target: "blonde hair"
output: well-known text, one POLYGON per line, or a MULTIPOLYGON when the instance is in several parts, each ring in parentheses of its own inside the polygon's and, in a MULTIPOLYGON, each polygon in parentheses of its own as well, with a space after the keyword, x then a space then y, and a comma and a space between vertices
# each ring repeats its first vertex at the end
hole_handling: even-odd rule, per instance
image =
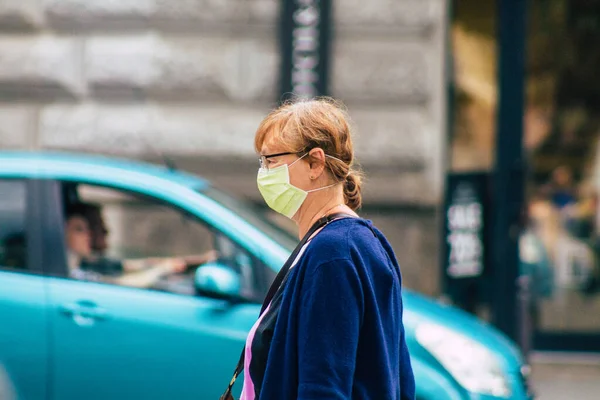
POLYGON ((343 189, 345 204, 355 211, 362 206, 361 186, 362 182, 362 172, 354 167, 354 151, 351 136, 351 129, 350 118, 342 104, 330 98, 294 101, 284 104, 267 115, 260 124, 255 135, 255 148, 258 153, 265 143, 269 144, 276 143, 287 151, 298 153, 304 153, 316 148, 321 148, 325 154, 332 157, 325 157, 325 164, 330 174, 336 182, 344 182, 343 189))

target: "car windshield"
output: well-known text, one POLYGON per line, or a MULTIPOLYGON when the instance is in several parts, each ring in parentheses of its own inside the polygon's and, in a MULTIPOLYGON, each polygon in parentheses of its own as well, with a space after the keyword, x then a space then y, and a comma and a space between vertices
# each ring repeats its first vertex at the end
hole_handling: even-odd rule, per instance
POLYGON ((266 210, 255 205, 250 202, 241 200, 227 194, 211 186, 207 186, 198 191, 199 192, 226 207, 237 214, 249 223, 264 233, 280 245, 290 252, 292 252, 298 243, 298 238, 288 230, 268 218, 266 210))

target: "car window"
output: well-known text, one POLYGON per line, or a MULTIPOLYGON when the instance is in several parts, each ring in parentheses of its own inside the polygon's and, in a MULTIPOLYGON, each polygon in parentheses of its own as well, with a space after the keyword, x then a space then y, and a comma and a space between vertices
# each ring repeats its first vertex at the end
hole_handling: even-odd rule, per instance
POLYGON ((26 237, 27 215, 27 203, 26 182, 22 180, 0 180, 0 268, 23 270, 27 268, 27 248, 26 237))
POLYGON ((299 240, 297 236, 297 229, 292 221, 276 213, 254 205, 253 203, 242 201, 223 192, 211 186, 207 186, 200 191, 202 194, 223 205, 236 213, 255 227, 262 231, 273 240, 290 252, 295 248, 299 240))
POLYGON ((140 197, 130 193, 110 188, 86 185, 78 185, 78 191, 79 199, 84 202, 99 205, 108 230, 106 248, 107 254, 113 257, 124 258, 173 256, 203 252, 212 248, 213 235, 209 228, 204 225, 193 220, 175 208, 146 197, 140 197))
POLYGON ((122 285, 159 290, 183 294, 194 294, 194 275, 196 268, 212 261, 227 265, 239 274, 242 282, 241 294, 248 299, 261 299, 264 295, 264 287, 256 271, 258 261, 244 249, 219 232, 196 218, 175 207, 152 198, 112 188, 82 184, 65 191, 65 236, 69 274, 74 279, 94 280, 122 285))

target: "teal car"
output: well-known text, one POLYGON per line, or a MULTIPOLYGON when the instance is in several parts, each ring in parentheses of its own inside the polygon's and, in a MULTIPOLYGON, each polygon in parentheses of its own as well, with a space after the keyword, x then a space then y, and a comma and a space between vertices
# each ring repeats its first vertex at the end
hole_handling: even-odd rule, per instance
MULTIPOLYGON (((247 334, 256 319, 267 288, 297 242, 294 238, 251 206, 219 191, 202 178, 159 166, 98 156, 57 153, 0 151, 0 398, 25 400, 162 399, 217 399, 229 380, 247 334), (163 276, 149 287, 134 287, 72 279, 68 275, 65 236, 65 210, 69 203, 90 200, 103 203, 109 222, 121 223, 119 230, 110 234, 119 257, 169 256, 207 246, 216 250, 217 258, 183 273, 163 276), (203 232, 207 234, 208 242, 201 244, 203 232), (167 224, 166 214, 174 216, 167 224)), ((490 326, 458 310, 404 290, 405 328, 420 400, 509 399, 530 399, 527 382, 528 368, 515 345, 490 326)))

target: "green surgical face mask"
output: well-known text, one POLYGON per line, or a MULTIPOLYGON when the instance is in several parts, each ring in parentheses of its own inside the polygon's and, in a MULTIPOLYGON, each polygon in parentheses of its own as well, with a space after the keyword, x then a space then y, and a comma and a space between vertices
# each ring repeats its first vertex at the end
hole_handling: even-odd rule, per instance
POLYGON ((306 154, 288 166, 287 164, 271 169, 260 168, 258 172, 257 181, 258 188, 268 206, 275 211, 291 219, 297 212, 303 203, 309 193, 335 186, 335 184, 315 189, 309 191, 305 191, 292 185, 289 178, 289 168, 305 156, 306 154))

